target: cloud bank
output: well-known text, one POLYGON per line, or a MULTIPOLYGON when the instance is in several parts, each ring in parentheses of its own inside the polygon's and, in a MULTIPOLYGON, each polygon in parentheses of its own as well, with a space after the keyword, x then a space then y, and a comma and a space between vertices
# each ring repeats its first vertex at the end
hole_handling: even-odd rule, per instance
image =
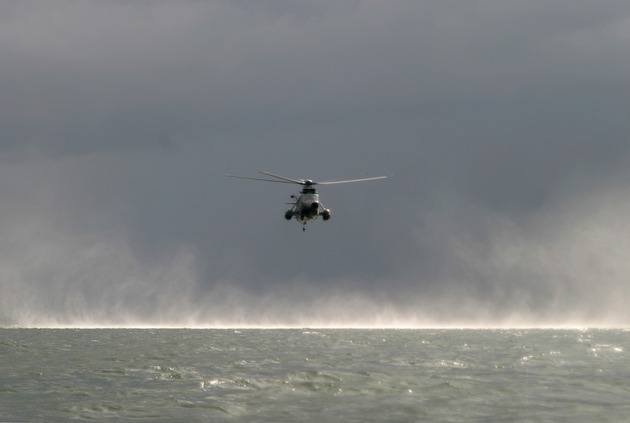
POLYGON ((625 1, 566 1, 553 2, 358 2, 302 4, 281 1, 241 2, 6 2, 0 5, 0 87, 0 292, 0 324, 32 326, 391 326, 534 325, 627 326, 629 230, 629 75, 630 6, 625 1), (363 184, 321 187, 322 202, 334 212, 330 222, 316 222, 305 231, 281 218, 293 187, 224 178, 223 173, 252 174, 260 170, 317 180, 393 173, 393 178, 363 184))

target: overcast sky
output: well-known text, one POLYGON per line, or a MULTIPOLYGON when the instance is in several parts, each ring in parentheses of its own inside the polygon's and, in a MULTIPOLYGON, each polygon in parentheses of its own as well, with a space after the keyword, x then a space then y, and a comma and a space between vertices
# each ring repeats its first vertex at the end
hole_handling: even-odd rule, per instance
POLYGON ((557 325, 630 325, 630 310, 630 4, 626 1, 558 0, 554 1, 232 1, 8 1, 0 3, 0 325, 346 326, 557 325), (285 204, 300 187, 226 178, 225 173, 256 176, 259 169, 314 180, 392 175, 388 180, 320 187, 321 202, 334 212, 331 221, 310 223, 303 234, 299 223, 284 221, 285 204))

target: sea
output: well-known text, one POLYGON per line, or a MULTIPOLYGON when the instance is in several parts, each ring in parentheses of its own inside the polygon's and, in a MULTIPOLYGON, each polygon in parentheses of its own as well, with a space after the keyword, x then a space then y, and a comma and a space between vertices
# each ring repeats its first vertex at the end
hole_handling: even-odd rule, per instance
POLYGON ((618 422, 630 422, 630 329, 171 329, 60 329, 0 328, 0 422, 134 421, 195 422, 618 422))

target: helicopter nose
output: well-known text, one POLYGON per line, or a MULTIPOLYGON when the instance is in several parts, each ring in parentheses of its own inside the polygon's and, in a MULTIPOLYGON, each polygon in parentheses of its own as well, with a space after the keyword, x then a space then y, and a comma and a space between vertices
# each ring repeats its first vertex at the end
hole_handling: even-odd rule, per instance
POLYGON ((311 209, 313 210, 317 210, 319 207, 319 202, 315 201, 311 203, 311 209))

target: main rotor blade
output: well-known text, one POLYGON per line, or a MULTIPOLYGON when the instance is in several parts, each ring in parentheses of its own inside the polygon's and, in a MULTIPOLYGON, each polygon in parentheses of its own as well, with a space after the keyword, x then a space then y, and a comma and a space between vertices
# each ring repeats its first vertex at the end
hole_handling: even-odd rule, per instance
POLYGON ((328 181, 314 182, 314 184, 326 185, 335 184, 349 183, 365 181, 375 180, 388 178, 388 176, 379 176, 377 177, 363 178, 359 179, 345 180, 334 180, 328 181))
POLYGON ((231 175, 225 174, 224 176, 236 178, 253 180, 269 182, 280 183, 294 183, 292 182, 285 181, 279 180, 274 180, 258 178, 248 177, 243 176, 231 175))
POLYGON ((388 178, 388 176, 382 176, 365 178, 346 180, 333 180, 317 182, 313 182, 309 180, 301 179, 295 179, 286 177, 269 172, 263 171, 259 172, 264 175, 270 176, 277 179, 267 179, 225 174, 224 176, 236 178, 253 180, 269 182, 284 183, 290 183, 302 185, 326 185, 358 182, 375 180, 388 178))
POLYGON ((280 179, 281 180, 302 185, 305 185, 306 180, 302 179, 296 179, 290 178, 264 171, 260 171, 259 173, 276 178, 280 179))

